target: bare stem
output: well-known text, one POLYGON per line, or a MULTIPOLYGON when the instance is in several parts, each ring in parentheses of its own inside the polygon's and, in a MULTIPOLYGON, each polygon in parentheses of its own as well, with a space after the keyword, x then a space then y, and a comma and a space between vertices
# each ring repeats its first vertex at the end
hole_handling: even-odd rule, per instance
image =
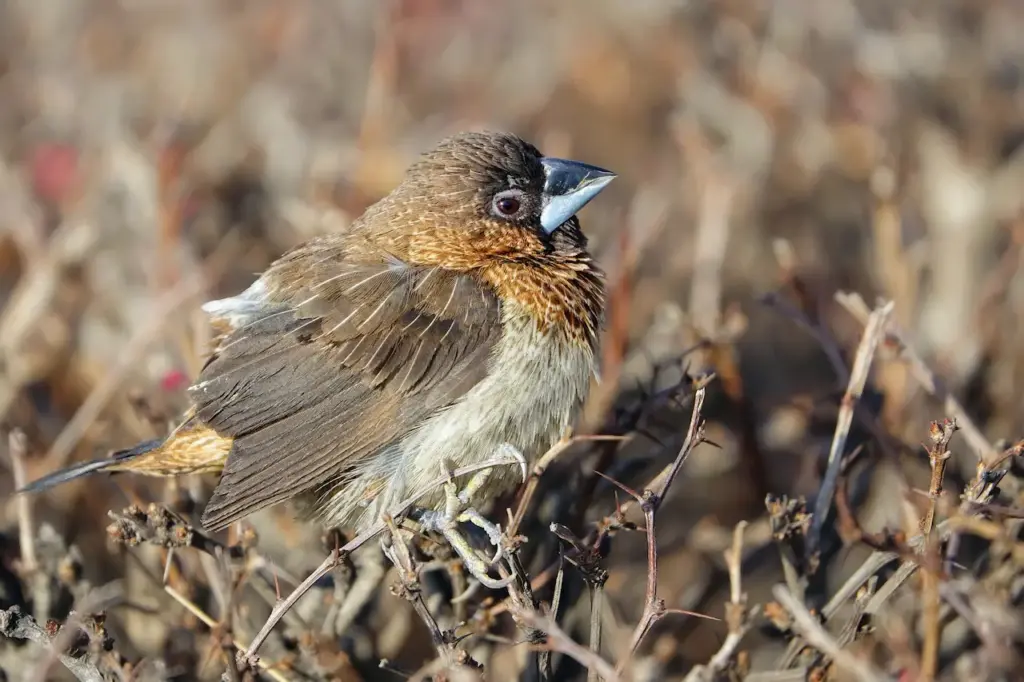
POLYGON ((938 501, 943 490, 943 482, 945 469, 950 456, 948 448, 950 440, 958 429, 956 419, 944 419, 946 420, 932 422, 930 432, 932 444, 928 449, 931 476, 929 490, 929 508, 926 516, 922 519, 920 529, 923 536, 928 537, 931 533, 934 523, 938 501))
POLYGON ((576 642, 555 623, 553 619, 537 611, 513 607, 513 612, 517 619, 547 634, 547 640, 549 648, 569 656, 585 667, 596 670, 598 675, 606 682, 616 682, 621 679, 619 674, 613 666, 607 661, 576 642))
POLYGON ((921 583, 923 607, 922 614, 925 637, 923 644, 921 666, 921 680, 934 680, 937 672, 941 634, 939 570, 938 553, 932 534, 938 501, 942 493, 944 473, 950 454, 948 446, 958 427, 955 418, 932 422, 930 430, 931 445, 928 449, 931 476, 929 488, 929 505, 927 513, 921 521, 920 529, 924 541, 922 545, 924 571, 921 583))
POLYGON ((698 444, 704 441, 704 423, 701 412, 710 377, 700 381, 694 395, 693 408, 690 422, 684 442, 671 466, 648 487, 638 495, 633 491, 628 490, 640 504, 644 515, 646 528, 648 570, 644 610, 638 623, 632 634, 628 651, 616 667, 620 674, 632 658, 643 639, 657 621, 667 613, 664 601, 657 596, 658 568, 658 558, 655 525, 655 515, 672 483, 690 454, 698 444))
POLYGON ((451 638, 444 635, 423 599, 417 568, 407 545, 392 517, 385 515, 384 521, 391 538, 391 545, 384 553, 397 569, 401 586, 398 593, 409 602, 430 633, 432 642, 446 670, 458 664, 451 638))
MULTIPOLYGON (((16 495, 22 571, 26 574, 34 572, 38 566, 35 548, 35 536, 31 502, 31 497, 27 495, 16 495)), ((27 450, 27 439, 24 433, 19 430, 13 430, 9 435, 8 439, 10 456, 15 489, 21 489, 27 482, 25 467, 25 457, 27 450)))
POLYGON ((747 609, 747 598, 742 589, 743 532, 748 524, 744 520, 735 526, 732 547, 724 552, 730 580, 730 600, 726 607, 726 619, 729 630, 728 634, 719 649, 706 665, 694 667, 683 682, 709 682, 715 679, 728 668, 741 642, 751 627, 751 619, 747 609))
MULTIPOLYGON (((217 621, 196 604, 171 586, 163 585, 165 593, 211 630, 216 630, 219 626, 217 621)), ((287 677, 260 660, 259 666, 266 674, 277 682, 287 682, 287 677)), ((246 647, 237 640, 231 637, 229 641, 237 650, 242 651, 246 647)), ((233 668, 237 671, 233 661, 228 661, 228 670, 233 668)))
POLYGON ((540 457, 530 473, 524 491, 508 529, 507 533, 511 538, 516 535, 538 485, 540 478, 554 460, 564 452, 574 443, 576 439, 567 437, 561 439, 544 454, 540 457))
MULTIPOLYGON (((603 583, 592 585, 591 594, 591 609, 589 643, 590 651, 596 656, 600 657, 602 642, 604 587, 603 583)), ((587 682, 597 682, 602 679, 596 667, 591 667, 588 671, 587 682)))
POLYGON ((833 661, 836 665, 851 674, 854 678, 863 682, 879 682, 886 678, 869 663, 858 658, 847 651, 843 650, 836 641, 798 600, 783 585, 776 585, 773 589, 773 594, 780 604, 793 618, 793 628, 797 631, 812 645, 833 661))
POLYGON ((827 468, 816 501, 807 543, 807 555, 811 560, 812 567, 816 565, 816 558, 820 545, 820 537, 825 520, 832 505, 842 464, 843 455, 856 407, 865 387, 873 357, 884 335, 886 323, 894 308, 893 302, 888 302, 871 313, 859 344, 849 382, 841 403, 841 407, 829 453, 827 468))
MULTIPOLYGON (((966 442, 981 462, 991 465, 1002 456, 985 437, 960 403, 956 400, 936 374, 930 369, 907 341, 904 331, 894 322, 890 322, 886 330, 889 340, 898 344, 901 353, 907 361, 912 375, 930 395, 943 401, 943 406, 945 413, 956 420, 966 442)), ((867 305, 859 295, 846 292, 837 292, 836 301, 854 315, 863 325, 869 318, 867 305)))

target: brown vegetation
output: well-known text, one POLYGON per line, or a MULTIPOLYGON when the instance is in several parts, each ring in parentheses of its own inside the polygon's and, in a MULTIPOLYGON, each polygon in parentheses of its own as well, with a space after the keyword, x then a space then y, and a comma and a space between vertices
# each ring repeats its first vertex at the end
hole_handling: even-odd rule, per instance
POLYGON ((906 679, 1014 679, 1024 654, 1021 445, 1024 428, 1024 280, 1021 276, 1024 188, 1024 12, 1011 0, 552 1, 393 0, 389 2, 14 0, 0 4, 0 399, 7 454, 0 459, 0 679, 82 679, 524 679, 686 680, 906 679), (196 527, 211 481, 98 477, 30 498, 12 495, 16 486, 65 464, 160 435, 181 411, 210 334, 198 302, 238 291, 287 247, 323 231, 340 229, 392 186, 415 155, 451 132, 474 127, 512 129, 546 151, 614 169, 621 176, 581 219, 612 287, 602 378, 574 438, 546 455, 514 498, 496 501, 489 516, 506 526, 506 570, 517 578, 508 593, 473 588, 447 546, 381 520, 382 542, 299 526, 284 507, 211 537, 196 527), (319 565, 323 576, 287 608, 273 608, 319 565), (244 655, 272 613, 281 621, 262 634, 258 657, 244 655))

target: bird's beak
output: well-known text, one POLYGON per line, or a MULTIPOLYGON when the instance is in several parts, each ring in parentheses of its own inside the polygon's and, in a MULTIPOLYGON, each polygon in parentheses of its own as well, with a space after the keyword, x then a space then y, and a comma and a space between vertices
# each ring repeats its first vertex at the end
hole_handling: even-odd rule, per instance
POLYGON ((609 171, 576 161, 546 157, 541 159, 546 179, 543 191, 543 204, 540 220, 542 228, 548 235, 562 225, 608 185, 617 176, 609 171))

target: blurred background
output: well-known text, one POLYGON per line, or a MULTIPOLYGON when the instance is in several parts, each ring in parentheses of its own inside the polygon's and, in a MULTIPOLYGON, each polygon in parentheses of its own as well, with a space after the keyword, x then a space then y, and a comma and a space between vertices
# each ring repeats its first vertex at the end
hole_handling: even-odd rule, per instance
MULTIPOLYGON (((242 579, 194 549, 118 545, 106 533, 108 510, 157 501, 194 520, 214 482, 96 478, 68 485, 22 504, 13 495, 16 474, 28 478, 164 433, 182 411, 209 336, 198 304, 239 291, 289 246, 345 226, 397 183, 408 164, 446 135, 469 128, 518 132, 546 152, 614 169, 620 178, 580 216, 612 292, 605 346, 605 380, 584 417, 590 433, 617 432, 625 441, 579 443, 557 462, 558 491, 542 486, 526 525, 531 565, 543 570, 560 547, 546 525, 557 520, 581 536, 615 508, 615 488, 592 474, 595 468, 638 489, 676 455, 689 422, 688 390, 674 391, 685 369, 717 372, 705 407, 710 441, 691 456, 659 516, 660 594, 670 607, 722 617, 729 585, 722 556, 737 521, 747 520, 743 585, 751 605, 767 603, 783 574, 765 505, 766 495, 814 499, 863 324, 833 299, 838 290, 895 301, 893 320, 993 443, 1021 435, 1024 406, 1016 389, 1024 372, 1024 279, 1019 276, 1024 228, 1024 5, 1012 0, 586 0, 332 2, 319 0, 5 0, 0 3, 0 406, 8 454, 0 458, 0 603, 62 621, 74 603, 104 611, 113 650, 138 679, 218 679, 224 671, 223 638, 250 639, 274 600, 274 579, 286 591, 318 564, 333 541, 294 523, 287 508, 260 515, 247 536, 227 539, 252 548, 247 571, 273 580, 242 579), (236 612, 234 630, 208 624, 161 589, 164 580, 217 622, 229 604, 236 612), (25 569, 26 512, 35 555, 25 569)), ((406 603, 381 586, 353 614, 339 615, 343 586, 384 569, 369 558, 306 599, 263 653, 289 679, 400 679, 433 657, 429 639, 406 603)), ((947 414, 891 351, 876 363, 851 436, 850 503, 864 531, 912 531, 929 480, 928 423, 947 414)), ((620 532, 607 547, 604 656, 616 661, 640 613, 647 567, 643 533, 620 532)), ((661 622, 642 647, 643 679, 679 679, 717 650, 728 633, 725 623, 673 615, 661 622)), ((834 533, 806 601, 817 609, 872 550, 834 533)), ((63 679, 69 674, 40 647, 0 640, 0 666, 10 679, 63 679)), ((466 645, 494 679, 527 679, 528 648, 479 637, 466 645)), ((759 624, 746 637, 739 669, 770 670, 788 642, 784 632, 759 624)), ((966 634, 944 648, 943 675, 988 675, 993 663, 973 650, 966 634)), ((586 586, 576 585, 561 602, 565 630, 586 644, 591 607, 586 586)), ((976 469, 972 450, 954 438, 946 486, 952 500, 976 469)), ((874 655, 892 670, 906 668, 918 646, 912 623, 901 651, 883 641, 874 655)), ((585 671, 558 655, 555 679, 584 679, 585 671)), ((498 614, 492 631, 517 638, 509 617, 498 614)), ((1011 604, 1022 588, 1016 584, 994 601, 1011 604)))

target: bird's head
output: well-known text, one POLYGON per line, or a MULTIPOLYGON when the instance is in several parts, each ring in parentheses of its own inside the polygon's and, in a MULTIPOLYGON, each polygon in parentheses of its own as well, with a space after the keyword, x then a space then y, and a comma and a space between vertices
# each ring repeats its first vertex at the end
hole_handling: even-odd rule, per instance
POLYGON ((576 213, 608 185, 615 175, 609 171, 576 161, 546 157, 535 146, 509 133, 465 133, 446 139, 411 166, 401 184, 392 193, 366 211, 356 228, 392 255, 412 265, 436 267, 473 274, 492 287, 504 302, 517 304, 536 317, 541 326, 565 325, 580 327, 582 336, 592 340, 604 304, 600 272, 590 259, 576 213))

